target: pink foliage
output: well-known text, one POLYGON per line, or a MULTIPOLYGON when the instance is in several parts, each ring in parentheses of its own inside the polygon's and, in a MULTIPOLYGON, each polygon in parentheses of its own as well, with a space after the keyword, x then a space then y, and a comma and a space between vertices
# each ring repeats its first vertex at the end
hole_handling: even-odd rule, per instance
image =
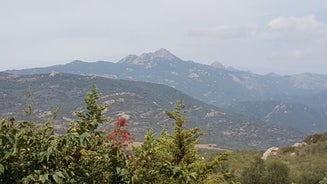
POLYGON ((107 131, 109 132, 106 138, 112 141, 114 145, 112 146, 122 147, 126 147, 134 141, 134 137, 131 135, 130 131, 126 129, 128 126, 129 125, 127 120, 125 118, 121 117, 119 117, 115 122, 115 126, 113 131, 107 131))

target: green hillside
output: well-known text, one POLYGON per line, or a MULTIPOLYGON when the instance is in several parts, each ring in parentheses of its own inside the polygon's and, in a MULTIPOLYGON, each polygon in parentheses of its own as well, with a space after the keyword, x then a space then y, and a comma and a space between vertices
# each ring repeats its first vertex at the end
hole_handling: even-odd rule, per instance
MULTIPOLYGON (((35 120, 47 118, 56 108, 60 109, 57 118, 54 122, 57 132, 64 132, 68 125, 68 120, 74 117, 74 111, 83 110, 83 98, 94 83, 104 95, 100 100, 103 103, 111 106, 104 114, 114 119, 120 115, 127 115, 131 124, 131 130, 136 139, 141 141, 145 133, 149 128, 153 128, 157 132, 163 128, 171 126, 163 110, 171 108, 178 99, 183 99, 188 108, 189 118, 189 126, 196 126, 207 132, 202 139, 203 143, 217 144, 220 147, 231 149, 256 148, 265 148, 273 146, 289 145, 304 138, 301 132, 269 125, 262 122, 245 118, 241 116, 225 112, 225 110, 211 105, 208 105, 184 94, 173 88, 162 85, 150 83, 111 79, 93 76, 86 76, 67 74, 54 74, 22 75, 22 76, 6 74, 2 73, 0 81, 1 106, 0 113, 2 117, 14 117, 17 119, 23 119, 23 110, 26 106, 26 97, 29 89, 33 92, 34 100, 34 111, 32 118, 35 120)), ((110 123, 105 123, 102 128, 106 128, 110 127, 110 123)))
MULTIPOLYGON (((291 182, 298 184, 317 184, 321 181, 323 177, 327 178, 327 133, 322 134, 316 134, 309 136, 303 140, 305 144, 295 146, 283 147, 279 148, 275 155, 269 156, 266 161, 260 161, 264 151, 244 151, 234 152, 230 158, 228 162, 228 166, 233 172, 235 174, 236 180, 245 183, 244 181, 249 181, 248 174, 247 176, 246 171, 248 171, 253 173, 252 177, 255 178, 261 175, 267 175, 268 170, 262 169, 259 171, 255 171, 254 167, 257 168, 261 165, 262 168, 267 168, 268 165, 272 163, 277 163, 286 167, 289 171, 288 177, 291 182)), ((279 176, 275 175, 277 177, 279 176)))

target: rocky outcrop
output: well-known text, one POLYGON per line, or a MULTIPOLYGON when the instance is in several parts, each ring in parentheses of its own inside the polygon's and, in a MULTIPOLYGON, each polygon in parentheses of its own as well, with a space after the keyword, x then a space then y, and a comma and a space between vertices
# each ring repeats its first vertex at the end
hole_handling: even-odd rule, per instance
POLYGON ((269 156, 276 155, 277 155, 277 153, 279 149, 278 147, 272 147, 268 149, 267 149, 261 158, 264 160, 266 160, 269 156))
POLYGON ((293 147, 302 147, 308 145, 307 143, 303 142, 299 143, 296 143, 291 146, 293 147))

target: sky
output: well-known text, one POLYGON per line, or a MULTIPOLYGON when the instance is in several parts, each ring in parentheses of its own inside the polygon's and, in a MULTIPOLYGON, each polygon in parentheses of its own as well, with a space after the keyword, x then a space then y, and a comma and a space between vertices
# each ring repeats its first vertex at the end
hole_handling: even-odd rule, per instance
POLYGON ((100 61, 108 61, 115 62, 130 54, 140 55, 145 52, 153 52, 161 48, 165 48, 181 59, 207 64, 218 61, 226 66, 261 74, 273 72, 284 75, 307 72, 327 74, 327 0, 136 0, 54 0, 0 0, 0 71, 11 69, 17 69, 46 66, 69 63, 74 60, 81 60, 91 62, 100 61))

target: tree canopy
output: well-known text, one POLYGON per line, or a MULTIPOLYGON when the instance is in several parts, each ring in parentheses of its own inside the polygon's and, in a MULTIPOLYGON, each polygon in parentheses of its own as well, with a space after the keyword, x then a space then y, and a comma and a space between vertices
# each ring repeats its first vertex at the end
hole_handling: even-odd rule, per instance
POLYGON ((109 106, 101 105, 97 101, 102 97, 95 85, 85 97, 86 111, 76 112, 78 118, 70 122, 70 126, 64 134, 57 135, 51 122, 55 115, 44 123, 40 124, 31 121, 29 117, 28 121, 17 121, 13 119, 0 119, 0 183, 186 183, 232 183, 229 172, 223 166, 224 161, 228 158, 228 153, 220 154, 211 159, 200 153, 195 147, 203 133, 197 128, 185 129, 184 125, 188 120, 183 116, 186 107, 181 101, 177 102, 175 109, 165 113, 173 120, 174 128, 171 133, 165 129, 158 137, 151 129, 144 137, 144 143, 139 147, 130 148, 133 138, 128 129, 128 121, 121 117, 114 120, 114 129, 105 131, 98 129, 101 124, 108 123, 109 119, 102 114, 109 106))

